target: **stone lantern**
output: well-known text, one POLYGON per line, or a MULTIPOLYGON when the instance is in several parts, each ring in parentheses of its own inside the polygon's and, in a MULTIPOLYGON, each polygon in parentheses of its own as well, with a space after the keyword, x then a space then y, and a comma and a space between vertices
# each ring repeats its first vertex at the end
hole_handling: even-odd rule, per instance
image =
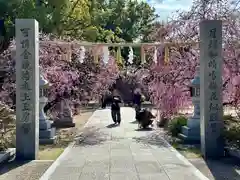
POLYGON ((42 144, 52 144, 56 138, 55 133, 56 135, 56 129, 52 127, 53 122, 49 120, 49 118, 45 115, 44 110, 44 108, 48 100, 47 95, 49 84, 47 80, 43 78, 43 77, 40 73, 39 82, 40 91, 39 94, 39 132, 39 143, 42 144))
POLYGON ((182 129, 182 134, 180 134, 180 138, 181 138, 185 141, 191 143, 200 143, 200 69, 201 68, 197 67, 196 72, 196 74, 194 78, 191 82, 190 86, 190 90, 192 99, 192 102, 194 107, 194 111, 192 116, 188 119, 187 126, 184 126, 182 129))

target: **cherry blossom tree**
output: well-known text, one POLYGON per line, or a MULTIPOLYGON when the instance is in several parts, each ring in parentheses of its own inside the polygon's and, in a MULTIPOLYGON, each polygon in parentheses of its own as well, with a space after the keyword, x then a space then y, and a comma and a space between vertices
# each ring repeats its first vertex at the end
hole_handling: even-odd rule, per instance
MULTIPOLYGON (((148 93, 152 102, 160 111, 161 117, 170 117, 184 108, 191 105, 191 99, 188 87, 195 74, 196 68, 199 64, 199 24, 202 19, 219 19, 223 21, 223 95, 224 105, 229 105, 238 109, 240 102, 240 70, 240 55, 239 34, 240 30, 239 17, 239 1, 232 2, 225 0, 218 0, 206 1, 194 0, 193 5, 190 11, 178 12, 163 26, 156 23, 156 28, 148 37, 149 41, 156 42, 167 41, 173 44, 164 44, 157 47, 157 63, 151 61, 154 52, 152 47, 146 47, 147 65, 140 67, 133 67, 132 73, 122 75, 122 70, 119 70, 113 57, 111 55, 109 61, 106 65, 101 61, 99 65, 94 64, 91 49, 87 49, 85 58, 83 62, 79 62, 79 48, 73 40, 67 39, 61 40, 48 36, 42 35, 40 39, 42 43, 40 47, 40 67, 41 71, 45 77, 50 83, 49 98, 50 102, 55 102, 61 97, 67 98, 72 102, 79 105, 83 102, 92 98, 97 99, 107 91, 116 81, 120 76, 126 81, 133 79, 138 82, 133 87, 139 87, 143 90, 148 93), (165 58, 168 50, 169 57, 165 58), (55 43, 50 43, 47 41, 54 41, 55 43)), ((5 69, 0 71, 3 78, 1 78, 1 100, 9 105, 14 106, 15 92, 15 76, 14 41, 11 46, 0 55, 0 65, 5 69)))
POLYGON ((116 81, 120 74, 117 64, 115 60, 111 55, 107 64, 101 61, 100 65, 99 72, 96 76, 95 81, 92 85, 92 94, 91 94, 95 99, 99 99, 108 92, 111 87, 116 83, 116 81))
POLYGON ((223 95, 224 105, 229 105, 239 108, 239 92, 240 78, 239 39, 239 34, 240 30, 239 23, 239 1, 230 2, 226 0, 220 0, 206 1, 204 5, 201 0, 195 0, 190 11, 186 12, 179 12, 169 20, 170 21, 162 28, 157 27, 153 33, 148 37, 153 41, 159 41, 164 40, 170 42, 174 42, 170 45, 163 45, 158 48, 158 64, 153 63, 148 77, 149 81, 148 85, 152 101, 164 116, 170 116, 176 113, 181 109, 191 104, 191 100, 188 90, 188 86, 195 73, 196 68, 199 64, 199 49, 198 42, 200 41, 199 36, 199 24, 202 19, 219 19, 223 21, 223 78, 223 95), (164 65, 164 58, 167 48, 169 52, 168 63, 164 65), (180 43, 185 42, 184 45, 180 43))
MULTIPOLYGON (((60 109, 52 108, 63 98, 69 100, 73 109, 77 108, 81 104, 86 101, 92 100, 92 98, 96 98, 90 92, 94 91, 97 96, 106 90, 107 87, 113 84, 118 74, 118 70, 113 57, 111 57, 109 62, 106 66, 94 64, 91 49, 88 49, 83 62, 79 62, 79 48, 76 42, 72 41, 67 42, 66 40, 62 41, 53 39, 49 36, 41 35, 40 51, 39 55, 40 59, 40 70, 42 74, 50 83, 48 94, 49 102, 45 107, 45 111, 51 110, 52 111, 60 111, 60 109), (96 81, 99 81, 104 89, 97 90, 99 87, 96 81), (101 82, 101 75, 103 79, 101 82)), ((13 108, 15 107, 15 94, 16 90, 15 77, 15 56, 16 50, 14 41, 12 41, 11 46, 0 55, 0 63, 2 68, 0 72, 1 74, 1 89, 0 91, 1 97, 0 101, 9 105, 13 108)))

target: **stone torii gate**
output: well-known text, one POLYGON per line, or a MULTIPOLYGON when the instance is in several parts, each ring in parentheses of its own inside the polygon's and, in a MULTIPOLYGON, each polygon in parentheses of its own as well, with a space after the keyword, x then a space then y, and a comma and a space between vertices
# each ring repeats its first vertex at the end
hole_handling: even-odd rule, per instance
MULTIPOLYGON (((39 31, 38 22, 33 19, 16 19, 16 76, 16 92, 17 96, 16 101, 16 122, 17 131, 16 136, 16 145, 17 159, 33 160, 37 158, 39 139, 39 31), (25 133, 23 128, 21 128, 27 124, 30 129, 27 134, 25 133)), ((219 157, 223 155, 223 143, 222 136, 223 122, 222 118, 223 114, 222 101, 222 79, 221 81, 222 74, 221 70, 222 66, 222 22, 214 20, 205 20, 200 23, 200 75, 201 83, 200 94, 201 98, 200 103, 201 113, 201 136, 202 154, 206 157, 219 157)), ((79 46, 94 46, 99 45, 120 47, 157 46, 162 44, 169 45, 173 43, 79 43, 79 46)), ((190 44, 188 43, 176 43, 179 44, 190 44)))

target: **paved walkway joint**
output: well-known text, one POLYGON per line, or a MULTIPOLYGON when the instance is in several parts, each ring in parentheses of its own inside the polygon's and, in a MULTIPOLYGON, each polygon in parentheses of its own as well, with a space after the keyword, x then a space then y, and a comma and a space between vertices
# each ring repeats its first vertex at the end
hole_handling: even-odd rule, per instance
POLYGON ((111 126, 111 117, 109 109, 95 111, 84 129, 83 133, 77 137, 76 143, 66 154, 61 160, 49 178, 51 180, 125 180, 204 180, 202 179, 208 180, 201 173, 179 154, 162 138, 160 130, 154 129, 146 131, 138 131, 137 129, 138 125, 134 123, 134 110, 131 108, 124 108, 121 109, 122 119, 122 124, 119 126, 111 126))

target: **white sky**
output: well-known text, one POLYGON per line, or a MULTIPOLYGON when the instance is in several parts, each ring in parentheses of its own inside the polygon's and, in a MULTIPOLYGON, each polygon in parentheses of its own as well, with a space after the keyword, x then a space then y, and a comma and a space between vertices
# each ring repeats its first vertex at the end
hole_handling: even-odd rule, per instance
POLYGON ((168 16, 169 16, 177 10, 186 10, 190 9, 190 8, 192 4, 192 0, 141 0, 146 2, 155 8, 157 12, 160 16, 161 21, 162 20, 166 20, 168 16))

